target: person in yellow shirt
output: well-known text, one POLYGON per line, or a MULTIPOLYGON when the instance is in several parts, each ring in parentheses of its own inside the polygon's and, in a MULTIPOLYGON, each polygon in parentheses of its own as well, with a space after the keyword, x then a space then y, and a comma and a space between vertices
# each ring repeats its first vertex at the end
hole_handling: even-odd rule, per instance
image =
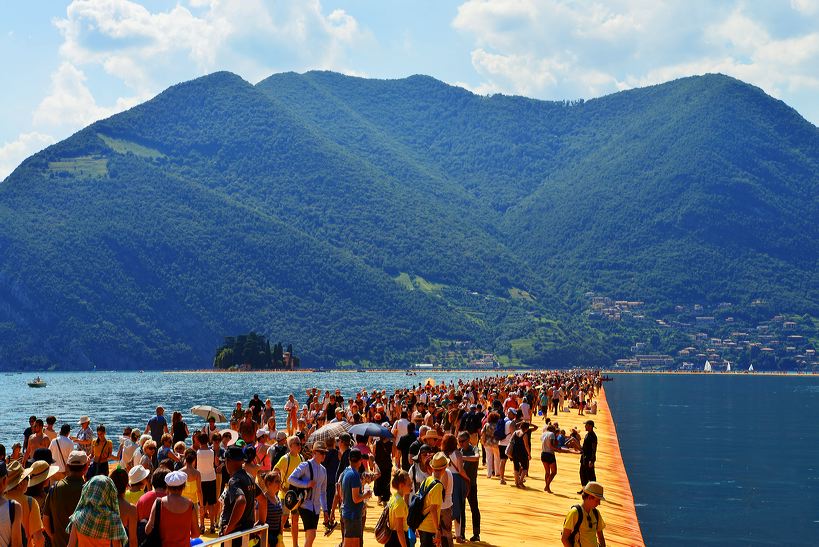
POLYGON ((282 502, 282 531, 287 528, 288 520, 291 520, 291 533, 294 543, 294 547, 297 547, 298 527, 298 511, 291 512, 284 503, 285 496, 290 487, 288 479, 293 472, 303 460, 301 453, 301 439, 294 435, 288 438, 288 453, 282 456, 272 470, 277 470, 282 478, 282 486, 279 492, 279 496, 282 502))
POLYGON ((407 547, 409 543, 407 531, 408 531, 407 518, 409 513, 409 509, 406 500, 412 490, 412 482, 408 473, 404 470, 400 470, 393 476, 391 484, 395 492, 388 503, 389 517, 389 526, 392 532, 386 544, 386 547, 407 547))
POLYGON ((443 452, 437 452, 429 463, 434 475, 426 478, 420 488, 427 492, 424 501, 424 512, 426 516, 417 531, 419 536, 420 547, 432 547, 441 545, 442 532, 440 519, 441 507, 444 495, 444 488, 441 480, 450 461, 443 452))
POLYGON ((603 533, 605 522, 597 508, 601 502, 605 500, 603 493, 603 486, 599 483, 592 481, 586 484, 582 492, 583 505, 576 505, 572 507, 565 518, 561 540, 564 547, 605 547, 606 543, 603 533))

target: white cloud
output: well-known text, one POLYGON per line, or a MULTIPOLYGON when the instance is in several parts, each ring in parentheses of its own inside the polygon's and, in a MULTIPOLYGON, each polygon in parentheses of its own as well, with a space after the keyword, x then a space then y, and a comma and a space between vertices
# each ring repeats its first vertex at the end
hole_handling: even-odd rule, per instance
POLYGON ((352 50, 373 46, 374 38, 352 15, 340 8, 326 13, 319 0, 289 1, 241 0, 181 0, 167 9, 152 10, 133 0, 74 0, 67 6, 65 16, 53 21, 63 38, 59 49, 60 65, 51 76, 51 87, 32 115, 32 128, 27 137, 6 145, 10 151, 28 150, 23 143, 31 143, 31 135, 51 134, 61 139, 88 124, 126 109, 147 99, 172 84, 218 70, 231 70, 253 82, 281 70, 329 69, 349 74, 365 75, 349 63, 352 50), (109 88, 119 88, 118 95, 101 103, 93 87, 102 81, 109 88))
POLYGON ((791 5, 793 9, 804 15, 816 15, 819 11, 819 0, 791 0, 791 5))
POLYGON ((576 2, 568 0, 465 0, 451 23, 454 29, 473 39, 470 61, 480 80, 468 87, 473 90, 523 94, 537 97, 560 99, 597 96, 635 86, 659 83, 673 78, 708 72, 723 72, 759 86, 769 93, 790 102, 807 115, 816 111, 813 103, 804 103, 805 94, 819 88, 819 25, 808 22, 819 23, 819 0, 791 0, 790 5, 749 3, 739 0, 729 2, 673 3, 644 0, 612 0, 605 2, 576 2))
POLYGON ((36 132, 22 133, 13 141, 4 143, 0 148, 0 181, 4 180, 25 158, 41 150, 49 145, 54 143, 55 139, 49 135, 36 132))

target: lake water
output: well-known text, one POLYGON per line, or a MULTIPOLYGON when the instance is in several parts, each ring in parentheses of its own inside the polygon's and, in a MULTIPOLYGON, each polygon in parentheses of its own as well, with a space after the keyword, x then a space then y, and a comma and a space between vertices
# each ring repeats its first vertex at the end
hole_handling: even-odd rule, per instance
MULTIPOLYGON (((22 432, 28 425, 28 416, 33 415, 43 418, 51 414, 59 418, 55 430, 64 422, 72 424, 72 431, 76 431, 78 418, 87 414, 92 418, 94 427, 99 423, 105 423, 110 438, 116 442, 125 425, 144 429, 156 406, 164 406, 169 420, 172 410, 180 410, 191 429, 205 425, 202 419, 189 415, 189 408, 199 404, 213 405, 229 416, 238 399, 246 406, 254 393, 259 393, 261 399, 270 398, 277 413, 278 422, 283 419, 283 408, 289 394, 293 392, 302 403, 306 389, 314 387, 329 390, 341 389, 343 395, 348 396, 362 389, 393 389, 423 382, 428 377, 421 372, 411 377, 403 373, 264 373, 260 374, 125 372, 50 373, 42 377, 49 385, 45 388, 29 388, 26 383, 32 375, 0 375, 0 441, 9 451, 13 442, 22 442, 22 432)), ((434 377, 437 382, 480 377, 486 373, 436 373, 434 377)))
POLYGON ((816 545, 819 541, 819 405, 819 377, 783 377, 736 375, 616 375, 614 381, 606 384, 607 397, 616 425, 621 451, 633 491, 639 519, 647 545, 680 546, 703 545, 816 545))

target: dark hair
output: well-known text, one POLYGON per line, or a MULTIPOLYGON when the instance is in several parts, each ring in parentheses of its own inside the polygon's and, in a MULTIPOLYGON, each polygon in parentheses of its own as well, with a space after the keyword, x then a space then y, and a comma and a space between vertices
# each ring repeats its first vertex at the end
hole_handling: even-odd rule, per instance
POLYGON ((165 489, 166 487, 165 479, 168 473, 165 469, 157 469, 153 474, 151 478, 151 484, 154 490, 159 489, 165 489))
POLYGON ((41 427, 45 426, 44 425, 44 423, 42 419, 36 419, 35 421, 35 425, 39 425, 41 427))
POLYGON ((414 433, 416 428, 415 423, 411 422, 410 421, 407 425, 407 433, 410 434, 414 433))
POLYGON ((364 435, 356 435, 355 437, 356 443, 360 443, 363 444, 367 442, 367 440, 368 436, 364 435))
POLYGON ((197 456, 196 451, 190 448, 189 448, 185 450, 184 457, 185 463, 192 463, 196 461, 197 456))
POLYGON ((51 425, 55 424, 57 420, 55 416, 48 416, 46 419, 46 423, 50 425, 51 425))
POLYGON ((65 436, 69 434, 71 430, 71 426, 68 424, 63 424, 60 429, 60 435, 65 436))
POLYGON ((123 495, 126 491, 128 487, 129 480, 128 473, 124 468, 118 466, 111 474, 110 477, 114 484, 117 490, 119 496, 123 495))
POLYGON ((106 429, 104 425, 100 423, 96 429, 97 432, 101 432, 105 433, 106 431, 106 429))

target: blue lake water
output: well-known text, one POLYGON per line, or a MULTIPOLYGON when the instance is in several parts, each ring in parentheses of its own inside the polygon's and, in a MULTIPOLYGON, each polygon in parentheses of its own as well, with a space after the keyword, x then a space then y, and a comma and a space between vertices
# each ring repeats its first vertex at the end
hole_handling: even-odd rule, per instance
MULTIPOLYGON (((76 431, 78 418, 87 414, 93 419, 93 425, 105 423, 109 438, 116 442, 125 425, 144 428, 156 405, 165 406, 168 418, 173 410, 180 410, 191 429, 204 425, 202 419, 189 415, 189 408, 200 403, 212 405, 229 415, 238 399, 246 406, 254 393, 259 393, 261 399, 270 398, 279 420, 283 419, 283 408, 289 394, 293 392, 302 403, 306 389, 314 387, 329 390, 341 389, 342 395, 349 396, 361 389, 393 389, 423 382, 428 377, 420 373, 411 377, 403 373, 272 373, 250 374, 200 373, 173 373, 87 372, 83 373, 51 373, 43 376, 49 385, 44 388, 29 388, 26 383, 33 375, 0 375, 0 443, 10 450, 12 442, 22 442, 22 432, 28 425, 28 416, 33 415, 43 418, 51 414, 58 418, 56 430, 62 422, 72 423, 72 431, 76 431)), ((457 382, 458 378, 470 379, 486 375, 477 373, 437 373, 433 374, 436 381, 457 382)))
POLYGON ((819 535, 819 377, 782 377, 739 375, 616 375, 614 381, 606 384, 607 397, 616 425, 621 451, 632 488, 640 522, 647 545, 680 546, 703 545, 737 546, 754 545, 817 545, 819 535))

